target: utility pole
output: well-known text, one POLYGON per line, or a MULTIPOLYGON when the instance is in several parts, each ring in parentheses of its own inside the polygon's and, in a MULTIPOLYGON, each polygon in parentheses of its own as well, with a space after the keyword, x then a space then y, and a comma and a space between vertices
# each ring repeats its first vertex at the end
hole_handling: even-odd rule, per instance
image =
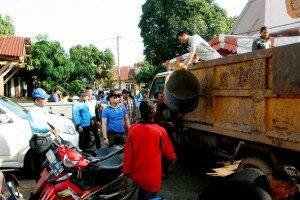
POLYGON ((118 34, 117 37, 117 55, 118 69, 118 74, 119 80, 118 78, 119 84, 119 90, 121 90, 121 73, 120 64, 119 59, 120 61, 119 56, 119 40, 120 36, 118 34))

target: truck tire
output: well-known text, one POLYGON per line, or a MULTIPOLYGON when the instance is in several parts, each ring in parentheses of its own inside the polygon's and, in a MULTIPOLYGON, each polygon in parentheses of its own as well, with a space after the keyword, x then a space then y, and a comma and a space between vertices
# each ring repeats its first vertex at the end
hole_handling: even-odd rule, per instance
POLYGON ((260 170, 265 174, 270 174, 272 171, 271 167, 264 161, 259 158, 255 157, 250 157, 243 159, 239 164, 237 170, 238 171, 240 171, 247 168, 255 168, 260 170))

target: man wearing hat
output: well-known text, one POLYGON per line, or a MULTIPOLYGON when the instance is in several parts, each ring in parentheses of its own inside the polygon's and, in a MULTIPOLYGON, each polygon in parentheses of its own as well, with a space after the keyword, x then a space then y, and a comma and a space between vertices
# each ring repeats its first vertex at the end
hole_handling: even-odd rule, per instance
POLYGON ((107 145, 125 144, 126 138, 124 124, 125 124, 127 129, 131 128, 130 127, 130 122, 125 106, 122 104, 120 104, 120 95, 113 91, 111 91, 107 97, 107 100, 111 103, 103 110, 102 115, 102 131, 104 139, 104 144, 107 145))
POLYGON ((88 99, 88 93, 86 89, 83 89, 80 93, 79 95, 80 97, 78 101, 74 104, 73 111, 73 116, 74 120, 77 130, 79 133, 79 148, 83 150, 85 150, 89 148, 90 147, 89 143, 90 139, 90 131, 91 115, 89 110, 89 106, 86 102, 88 99))
POLYGON ((50 118, 48 110, 44 107, 48 101, 49 96, 42 88, 38 88, 33 91, 32 96, 34 104, 28 114, 28 119, 33 135, 30 141, 31 144, 35 144, 35 148, 33 150, 33 156, 35 172, 35 177, 36 181, 38 180, 42 169, 42 164, 46 158, 45 153, 50 147, 51 142, 52 144, 51 135, 49 132, 55 133, 54 134, 58 133, 57 129, 51 129, 48 123, 50 118))

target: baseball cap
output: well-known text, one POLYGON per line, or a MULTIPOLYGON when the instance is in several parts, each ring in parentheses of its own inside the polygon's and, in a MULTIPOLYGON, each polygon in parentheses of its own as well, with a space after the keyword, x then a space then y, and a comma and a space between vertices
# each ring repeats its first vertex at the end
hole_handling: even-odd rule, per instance
POLYGON ((33 98, 37 98, 46 99, 50 97, 51 96, 47 94, 44 90, 45 89, 39 88, 37 88, 33 91, 32 96, 33 98))

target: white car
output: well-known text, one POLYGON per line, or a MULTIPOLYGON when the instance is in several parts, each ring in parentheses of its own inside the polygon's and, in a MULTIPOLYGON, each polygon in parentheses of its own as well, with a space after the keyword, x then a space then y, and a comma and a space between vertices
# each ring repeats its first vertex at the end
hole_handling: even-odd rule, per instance
MULTIPOLYGON (((31 129, 29 123, 27 119, 28 111, 23 107, 16 103, 12 101, 8 98, 0 95, 0 168, 22 168, 24 167, 30 170, 33 162, 31 158, 32 157, 32 153, 29 147, 29 141, 32 135, 31 129)), ((76 131, 73 123, 70 119, 60 116, 52 114, 50 119, 50 123, 52 123, 60 132, 60 136, 64 139, 71 142, 76 146, 78 146, 79 135, 76 131)))

